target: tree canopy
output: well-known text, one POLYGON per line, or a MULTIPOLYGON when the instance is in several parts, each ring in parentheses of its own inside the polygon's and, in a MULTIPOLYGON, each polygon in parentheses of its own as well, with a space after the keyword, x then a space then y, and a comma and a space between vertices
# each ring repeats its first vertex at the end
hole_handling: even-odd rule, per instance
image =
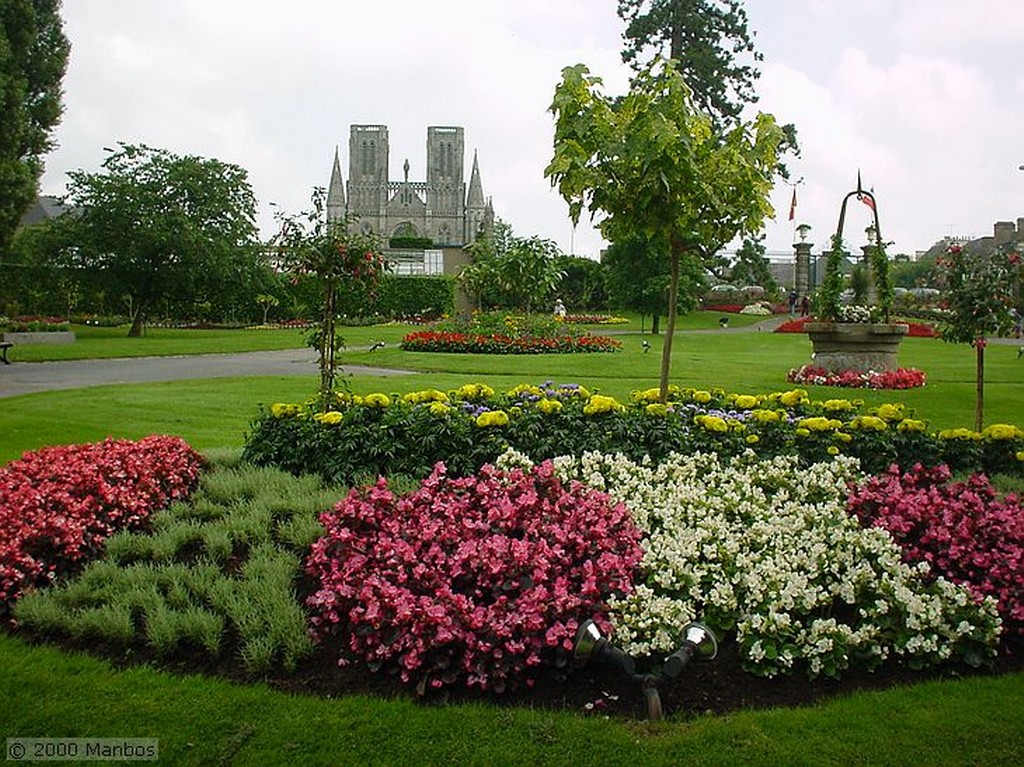
POLYGON ((471 247, 473 263, 463 269, 459 277, 466 290, 476 295, 479 303, 487 302, 501 307, 518 309, 528 314, 552 299, 560 284, 564 274, 559 265, 561 252, 553 241, 534 236, 526 238, 516 236, 508 224, 498 219, 488 235, 479 238, 471 247))
POLYGON ((139 335, 148 312, 162 299, 184 304, 214 300, 218 294, 235 290, 264 266, 256 238, 255 199, 244 169, 212 159, 180 155, 142 145, 122 145, 104 161, 101 172, 71 171, 66 201, 73 211, 54 222, 62 235, 64 265, 103 283, 108 291, 125 298, 133 321, 128 335, 139 335))
POLYGON ((626 96, 614 99, 601 93, 601 81, 582 64, 565 68, 550 109, 555 115, 554 155, 545 172, 568 204, 572 220, 576 223, 585 207, 596 218, 603 237, 613 242, 640 235, 667 257, 670 267, 667 335, 663 349, 661 377, 662 398, 666 398, 682 260, 686 259, 689 272, 738 235, 756 233, 772 210, 769 197, 784 134, 771 115, 759 114, 751 123, 739 123, 727 130, 718 130, 709 116, 694 107, 690 90, 672 63, 659 58, 635 77, 626 96))
POLYGON ((990 251, 964 248, 955 244, 948 247, 943 257, 936 264, 941 268, 944 283, 947 314, 941 328, 943 341, 970 344, 976 349, 976 393, 975 430, 981 432, 983 424, 984 400, 984 353, 988 337, 1007 334, 1013 329, 1017 312, 1021 311, 1022 259, 1018 244, 1007 244, 990 251))
MULTIPOLYGON (((660 318, 668 314, 668 297, 671 277, 670 262, 663 250, 654 246, 644 237, 635 236, 611 243, 602 255, 602 264, 606 270, 607 287, 610 301, 615 307, 627 309, 652 317, 651 334, 659 334, 660 318)), ((703 282, 702 270, 698 261, 692 260, 683 265, 689 267, 689 271, 681 273, 677 309, 684 312, 692 310, 696 305, 696 296, 703 282)))
POLYGON ((626 46, 622 53, 623 60, 638 71, 643 71, 652 58, 648 53, 673 59, 685 81, 692 90, 695 104, 714 118, 729 121, 737 119, 745 104, 757 101, 754 84, 760 74, 755 65, 763 58, 755 49, 741 0, 618 0, 618 14, 627 24, 623 36, 626 46))
POLYGON ((55 146, 50 133, 58 123, 63 112, 61 84, 66 70, 70 46, 63 32, 59 0, 4 0, 0 5, 0 257, 4 254, 23 214, 36 195, 38 182, 43 170, 43 156, 55 146))

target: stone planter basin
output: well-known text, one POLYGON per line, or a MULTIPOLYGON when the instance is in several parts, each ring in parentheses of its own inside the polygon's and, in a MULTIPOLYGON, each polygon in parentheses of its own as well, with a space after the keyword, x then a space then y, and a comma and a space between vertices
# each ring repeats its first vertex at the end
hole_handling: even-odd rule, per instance
POLYGON ((850 370, 862 372, 896 370, 898 366, 898 346, 910 328, 907 324, 889 323, 810 322, 804 326, 812 343, 813 351, 812 357, 814 365, 834 373, 850 370))
POLYGON ((75 342, 76 338, 73 331, 43 331, 41 332, 4 332, 2 335, 4 341, 8 341, 18 345, 59 344, 66 344, 75 342))

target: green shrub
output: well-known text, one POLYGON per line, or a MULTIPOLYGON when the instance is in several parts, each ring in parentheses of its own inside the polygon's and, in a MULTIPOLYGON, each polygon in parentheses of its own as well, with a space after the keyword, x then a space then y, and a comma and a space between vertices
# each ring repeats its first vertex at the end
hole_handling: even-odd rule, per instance
POLYGON ((200 487, 189 502, 176 503, 151 517, 150 532, 122 533, 109 538, 105 559, 91 563, 78 577, 60 585, 26 594, 16 607, 16 618, 28 631, 104 641, 128 646, 142 642, 162 658, 191 647, 215 657, 223 653, 229 637, 238 643, 234 646, 248 671, 264 673, 276 665, 292 668, 313 649, 306 631, 306 616, 295 598, 296 583, 301 575, 301 559, 311 542, 322 534, 317 515, 333 506, 343 494, 341 488, 330 488, 314 477, 295 478, 279 470, 243 465, 236 469, 217 468, 204 474, 200 487))
POLYGON ((1015 426, 995 425, 978 434, 965 429, 931 432, 899 403, 870 408, 842 398, 814 402, 800 389, 763 395, 741 395, 691 389, 674 389, 667 407, 657 402, 658 390, 634 391, 631 403, 622 403, 572 384, 556 385, 549 382, 541 386, 522 385, 500 395, 477 383, 447 392, 430 390, 390 396, 379 392, 365 395, 337 394, 333 412, 318 413, 299 405, 278 403, 260 413, 252 423, 242 458, 259 466, 275 466, 295 474, 316 473, 330 481, 356 485, 360 478, 405 474, 422 479, 440 461, 452 475, 465 475, 494 460, 509 446, 540 460, 589 451, 620 452, 634 460, 662 461, 672 453, 715 452, 727 458, 752 448, 759 456, 792 455, 805 467, 839 454, 857 457, 866 473, 880 473, 894 463, 901 465, 949 463, 955 471, 974 470, 1024 475, 1024 432, 1015 426))

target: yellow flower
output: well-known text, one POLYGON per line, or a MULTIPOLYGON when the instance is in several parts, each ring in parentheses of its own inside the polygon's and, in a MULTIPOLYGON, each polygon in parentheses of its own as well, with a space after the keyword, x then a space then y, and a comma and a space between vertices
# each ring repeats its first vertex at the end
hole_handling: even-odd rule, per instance
POLYGON ((319 413, 314 416, 314 420, 320 423, 331 425, 335 425, 339 423, 343 420, 343 413, 336 411, 329 411, 324 413, 319 413))
POLYGON ((810 435, 810 431, 805 428, 796 428, 795 431, 796 436, 801 437, 806 437, 810 435))
POLYGON ((644 390, 635 390, 631 392, 631 397, 635 402, 642 403, 647 402, 649 403, 658 402, 660 398, 660 388, 655 387, 644 390))
POLYGON ((746 443, 752 445, 756 445, 759 441, 759 436, 755 434, 749 434, 746 438, 746 443))
POLYGON ((758 404, 758 398, 751 395, 736 395, 733 401, 733 403, 737 408, 747 410, 755 408, 758 404))
POLYGON ((540 387, 528 384, 521 384, 506 392, 506 396, 513 400, 523 393, 531 394, 537 396, 541 396, 545 393, 540 387))
POLYGON ((595 415, 614 412, 624 409, 622 405, 614 398, 609 396, 596 394, 591 396, 588 402, 584 407, 583 412, 587 415, 595 415))
POLYGON ((491 398, 494 394, 493 388, 485 384, 479 383, 470 383, 459 387, 455 392, 456 398, 469 401, 474 401, 491 398))
POLYGON ((723 418, 716 416, 704 415, 700 415, 695 418, 695 422, 708 431, 720 433, 727 433, 729 429, 727 422, 723 418))
POLYGON ((703 390, 697 390, 692 393, 692 398, 694 402, 705 404, 708 403, 712 400, 712 396, 710 392, 703 390))
POLYGON ((984 429, 981 434, 982 438, 997 441, 1006 441, 1024 438, 1024 433, 1017 426, 1006 424, 992 424, 984 429))
POLYGON ((763 409, 756 409, 750 412, 752 416, 758 423, 763 424, 778 422, 780 418, 779 414, 775 411, 763 409))
POLYGON ((560 412, 563 408, 563 403, 558 400, 548 398, 544 398, 537 403, 537 407, 543 414, 550 415, 560 412))
POLYGON ((647 405, 646 404, 645 411, 648 415, 659 417, 665 417, 668 413, 668 408, 666 405, 659 402, 655 402, 647 405))
POLYGON ((1023 462, 1024 462, 1024 451, 1018 451, 1015 455, 1016 460, 1023 462))
POLYGON ((300 413, 301 409, 300 405, 287 403, 273 403, 270 409, 271 415, 275 418, 284 418, 297 416, 300 413))
POLYGON ((832 445, 827 448, 827 453, 833 456, 838 455, 840 451, 838 447, 832 445))
POLYGON ((428 402, 446 402, 448 398, 447 394, 436 389, 421 390, 423 391, 410 392, 403 396, 403 401, 409 403, 416 404, 428 402))
POLYGON ((851 442, 853 438, 850 434, 843 432, 836 432, 834 436, 841 442, 846 443, 851 442))
POLYGON ((852 410, 854 408, 853 403, 846 399, 828 399, 823 404, 823 408, 827 411, 835 412, 852 410))
POLYGON ((866 415, 856 417, 850 422, 849 427, 853 429, 883 431, 887 429, 887 423, 882 419, 875 416, 866 415))
POLYGON ((802 428, 811 431, 821 432, 838 430, 842 425, 841 421, 820 417, 814 417, 801 419, 798 423, 798 428, 802 428))
POLYGON ((960 428, 941 430, 938 435, 940 439, 947 440, 958 440, 977 441, 981 439, 981 434, 965 428, 961 427, 960 428))
POLYGON ((895 404, 887 403, 879 406, 877 410, 877 416, 882 419, 888 422, 894 422, 902 420, 904 416, 903 414, 904 406, 901 404, 895 404))
POLYGON ((924 432, 926 428, 926 423, 920 420, 907 418, 899 422, 897 428, 899 432, 924 432))
POLYGON ((386 394, 380 393, 372 393, 365 396, 362 403, 367 407, 374 408, 385 408, 389 407, 391 403, 390 399, 386 394))
POLYGON ((441 416, 447 415, 451 409, 446 403, 439 401, 434 401, 429 406, 429 411, 432 415, 441 416))
POLYGON ((486 411, 480 414, 475 420, 476 425, 481 428, 506 426, 509 422, 509 416, 504 410, 494 410, 492 411, 486 411))
POLYGON ((793 407, 805 403, 809 401, 808 393, 802 389, 796 389, 782 393, 779 397, 780 402, 786 407, 793 407))

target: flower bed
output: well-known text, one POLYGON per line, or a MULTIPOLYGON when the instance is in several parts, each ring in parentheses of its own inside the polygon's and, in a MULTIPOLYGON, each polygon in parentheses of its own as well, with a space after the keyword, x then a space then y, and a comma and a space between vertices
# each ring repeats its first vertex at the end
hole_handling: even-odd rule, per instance
POLYGON ((995 598, 1006 631, 1020 635, 1024 634, 1024 507, 1014 494, 1000 500, 986 477, 976 474, 965 482, 950 482, 951 474, 947 466, 926 469, 919 465, 906 472, 894 468, 869 480, 857 489, 850 498, 850 509, 864 525, 885 529, 901 544, 904 558, 910 564, 926 563, 936 573, 954 582, 968 585, 980 596, 995 598))
POLYGON ((603 336, 595 336, 578 328, 564 318, 533 314, 527 315, 502 312, 474 313, 467 318, 448 319, 438 322, 430 329, 409 334, 404 337, 401 346, 406 351, 497 354, 527 354, 605 352, 619 351, 622 347, 619 341, 603 336))
POLYGON ((144 524, 149 514, 175 499, 186 497, 197 483, 202 459, 181 438, 154 436, 136 442, 109 439, 101 443, 46 448, 26 455, 0 468, 0 612, 5 612, 25 589, 48 584, 75 570, 102 550, 105 540, 115 530, 136 528, 144 524))
POLYGON ((332 511, 320 516, 327 533, 313 545, 306 569, 319 582, 319 589, 306 603, 313 610, 312 625, 315 636, 340 635, 345 652, 338 662, 343 665, 357 659, 398 673, 403 681, 416 683, 420 693, 458 682, 500 692, 531 682, 542 663, 566 666, 578 625, 587 618, 603 619, 610 598, 628 593, 641 552, 637 542, 640 534, 624 507, 610 503, 606 495, 557 479, 549 463, 528 471, 499 472, 487 466, 477 476, 452 480, 440 464, 413 494, 396 498, 384 479, 363 490, 355 490, 332 511))
MULTIPOLYGON (((977 667, 994 659, 1001 631, 994 598, 977 599, 968 588, 931 575, 927 564, 912 566, 901 561, 900 550, 886 531, 862 527, 846 510, 847 487, 860 478, 856 462, 843 458, 803 468, 782 456, 764 462, 749 454, 726 461, 713 454, 677 455, 658 465, 636 463, 621 456, 592 453, 554 460, 559 475, 605 491, 628 508, 642 531, 644 555, 633 591, 612 599, 611 619, 616 628, 616 643, 638 656, 666 656, 681 644, 680 628, 692 619, 702 619, 721 635, 735 631, 745 669, 764 677, 800 670, 811 676, 839 677, 848 667, 875 668, 891 658, 916 668, 957 660, 977 667)), ((527 456, 508 454, 500 461, 503 466, 531 464, 527 456)))
POLYGON ((611 352, 622 350, 620 341, 603 336, 579 335, 565 335, 550 337, 516 337, 500 334, 487 335, 430 330, 416 332, 406 335, 401 342, 401 349, 408 351, 492 354, 535 354, 558 353, 611 352))
MULTIPOLYGON (((810 322, 818 322, 816 318, 808 316, 790 320, 779 325, 774 331, 777 333, 807 333, 805 325, 810 322)), ((934 326, 924 323, 907 322, 908 328, 907 337, 920 337, 929 338, 938 337, 939 333, 934 326)))
POLYGON ((570 313, 561 318, 561 321, 570 324, 597 324, 601 325, 628 324, 629 318, 614 315, 570 313))
POLYGON ((857 457, 867 472, 882 472, 893 463, 901 465, 949 463, 956 470, 1024 474, 1024 436, 1014 426, 991 427, 981 434, 966 430, 931 431, 899 403, 870 408, 844 397, 812 401, 804 389, 753 395, 673 387, 668 405, 658 402, 658 389, 636 390, 628 403, 574 385, 548 382, 541 386, 523 384, 501 394, 482 384, 469 384, 451 391, 426 390, 402 395, 338 395, 333 411, 324 414, 299 404, 279 403, 263 411, 254 421, 246 441, 245 458, 259 465, 275 465, 297 474, 312 471, 328 480, 350 483, 361 477, 400 474, 423 477, 437 461, 445 462, 451 474, 465 475, 494 460, 509 446, 525 451, 537 460, 590 451, 620 452, 635 460, 663 460, 673 453, 713 452, 730 457, 752 448, 760 456, 790 455, 806 466, 840 453, 857 457))
POLYGON ((924 372, 916 369, 901 368, 887 371, 869 371, 847 370, 834 373, 820 367, 809 364, 790 371, 787 376, 787 381, 798 384, 858 388, 893 390, 916 388, 925 385, 926 378, 924 372))

